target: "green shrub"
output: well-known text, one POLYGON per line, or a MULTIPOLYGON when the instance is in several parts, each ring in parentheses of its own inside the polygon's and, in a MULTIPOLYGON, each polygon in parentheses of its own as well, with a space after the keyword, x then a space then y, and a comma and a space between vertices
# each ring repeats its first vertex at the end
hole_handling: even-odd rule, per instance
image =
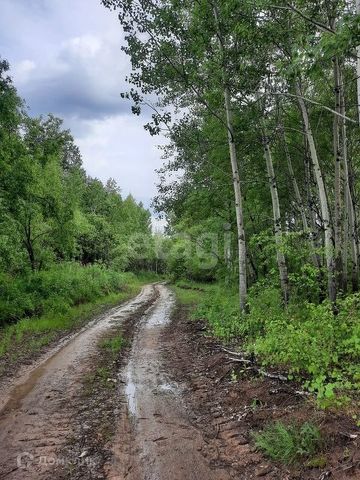
POLYGON ((120 273, 95 265, 86 268, 77 264, 53 265, 50 270, 32 273, 26 277, 11 280, 2 276, 3 281, 0 286, 0 321, 3 325, 0 331, 0 358, 10 350, 15 352, 17 345, 21 345, 21 355, 26 354, 25 349, 37 350, 50 341, 60 332, 68 331, 82 324, 87 317, 103 302, 110 303, 117 302, 137 292, 142 280, 129 273, 120 273))
POLYGON ((218 287, 213 287, 201 300, 194 312, 193 316, 199 318, 203 318, 207 320, 210 326, 212 333, 216 336, 227 342, 239 336, 241 331, 241 324, 239 320, 239 312, 238 297, 236 293, 230 289, 225 295, 223 290, 218 287))
POLYGON ((115 272, 98 265, 84 267, 78 264, 70 263, 54 265, 49 269, 37 272, 32 272, 20 277, 13 278, 4 274, 0 274, 0 326, 9 323, 15 322, 25 317, 42 315, 47 312, 64 313, 72 306, 86 303, 98 298, 120 290, 125 286, 130 277, 129 274, 115 272))
POLYGON ((255 445, 273 460, 288 464, 294 463, 305 457, 313 456, 319 449, 321 445, 321 435, 319 429, 314 425, 307 422, 300 425, 286 425, 280 422, 276 422, 267 426, 261 433, 254 434, 255 445))

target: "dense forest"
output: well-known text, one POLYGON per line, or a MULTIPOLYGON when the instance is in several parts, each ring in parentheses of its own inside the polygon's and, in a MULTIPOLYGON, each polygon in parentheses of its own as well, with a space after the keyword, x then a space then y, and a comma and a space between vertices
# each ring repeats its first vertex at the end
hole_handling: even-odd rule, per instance
POLYGON ((360 43, 358 5, 353 1, 268 1, 199 0, 193 1, 103 0, 104 5, 118 13, 127 43, 122 49, 130 56, 133 70, 128 79, 131 88, 122 97, 131 101, 133 113, 153 116, 145 126, 152 135, 164 133, 170 141, 164 149, 164 166, 160 171, 159 193, 153 202, 157 211, 166 216, 175 254, 168 256, 168 269, 175 277, 209 281, 220 280, 227 285, 217 296, 212 293, 201 311, 225 337, 242 337, 246 348, 263 357, 264 362, 286 365, 295 374, 306 373, 309 387, 325 397, 332 397, 335 389, 344 390, 359 386, 360 375, 359 366, 359 147, 360 43), (239 293, 230 294, 236 283, 239 293))
POLYGON ((17 93, 9 74, 9 66, 6 60, 0 62, 0 226, 0 324, 16 322, 24 317, 37 316, 47 312, 61 312, 69 306, 81 303, 116 290, 124 282, 119 272, 130 270, 135 272, 151 265, 151 255, 146 255, 145 250, 152 245, 150 213, 130 195, 123 200, 117 183, 110 178, 105 186, 97 179, 89 177, 82 166, 82 158, 70 132, 62 127, 62 120, 50 114, 46 117, 35 118, 28 116, 26 105, 17 93))

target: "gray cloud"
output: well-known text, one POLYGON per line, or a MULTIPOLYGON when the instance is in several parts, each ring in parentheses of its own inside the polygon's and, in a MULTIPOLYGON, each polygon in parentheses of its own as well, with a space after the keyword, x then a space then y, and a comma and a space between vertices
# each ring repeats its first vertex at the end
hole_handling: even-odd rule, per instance
POLYGON ((123 38, 116 14, 105 9, 98 0, 1 0, 0 31, 0 55, 10 61, 15 85, 29 106, 31 113, 35 115, 53 113, 63 118, 66 127, 71 129, 82 152, 84 165, 89 174, 105 180, 111 176, 118 181, 124 195, 131 193, 148 207, 155 192, 156 175, 153 171, 161 165, 160 153, 155 146, 164 140, 150 137, 143 127, 144 117, 135 117, 130 112, 130 103, 120 98, 120 92, 127 90, 125 77, 130 71, 129 61, 121 49, 123 38))

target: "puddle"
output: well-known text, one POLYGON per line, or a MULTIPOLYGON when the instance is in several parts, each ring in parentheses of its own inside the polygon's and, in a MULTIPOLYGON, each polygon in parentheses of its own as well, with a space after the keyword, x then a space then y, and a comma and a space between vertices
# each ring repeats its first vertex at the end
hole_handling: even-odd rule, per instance
POLYGON ((135 383, 132 381, 131 374, 128 370, 127 374, 127 378, 125 392, 127 398, 128 408, 129 413, 133 416, 136 416, 137 411, 136 406, 136 388, 135 383))
POLYGON ((162 329, 170 320, 170 316, 174 305, 174 297, 172 292, 168 288, 163 285, 159 285, 158 288, 160 294, 154 305, 147 310, 140 321, 140 325, 135 337, 129 361, 124 373, 126 386, 125 391, 129 413, 131 417, 141 417, 144 410, 144 402, 151 401, 151 396, 169 393, 175 393, 177 389, 175 385, 168 382, 165 373, 161 371, 161 358, 159 350, 157 346, 162 329))
POLYGON ((191 423, 181 395, 181 387, 170 378, 163 361, 164 337, 163 333, 170 320, 174 302, 173 293, 165 285, 157 285, 159 296, 155 303, 143 316, 135 333, 128 363, 123 372, 122 378, 125 382, 125 391, 128 415, 119 422, 113 445, 113 458, 109 480, 124 478, 128 480, 228 480, 227 476, 213 470, 201 452, 204 443, 202 435, 191 423))
POLYGON ((179 389, 177 385, 176 384, 167 383, 159 385, 158 390, 159 390, 166 393, 166 392, 170 393, 175 394, 179 393, 179 389))

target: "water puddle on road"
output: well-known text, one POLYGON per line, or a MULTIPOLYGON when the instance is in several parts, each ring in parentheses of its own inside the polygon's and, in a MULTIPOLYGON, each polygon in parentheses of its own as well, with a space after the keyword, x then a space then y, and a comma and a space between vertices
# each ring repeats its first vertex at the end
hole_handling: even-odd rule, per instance
POLYGON ((175 394, 178 390, 175 384, 170 382, 167 378, 165 373, 161 369, 161 360, 160 356, 161 352, 155 348, 164 327, 169 323, 172 310, 175 302, 173 293, 163 285, 159 285, 160 296, 156 302, 144 315, 140 322, 139 328, 135 337, 129 361, 124 373, 125 387, 125 392, 129 414, 134 418, 143 416, 141 412, 145 409, 141 401, 148 401, 149 395, 157 395, 162 393, 166 394, 170 393, 175 394))

